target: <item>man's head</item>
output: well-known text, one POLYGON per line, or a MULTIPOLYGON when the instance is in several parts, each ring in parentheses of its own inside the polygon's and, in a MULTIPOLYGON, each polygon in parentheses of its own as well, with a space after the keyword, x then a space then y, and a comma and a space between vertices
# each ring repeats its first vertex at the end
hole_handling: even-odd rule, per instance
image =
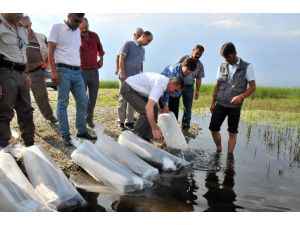
POLYGON ((12 24, 17 24, 19 20, 23 17, 23 13, 7 13, 3 14, 4 17, 7 21, 8 22, 12 24))
POLYGON ((79 26, 80 31, 82 35, 87 35, 89 31, 89 24, 87 18, 83 18, 83 19, 79 26))
POLYGON ((200 56, 201 57, 204 52, 204 47, 201 45, 197 45, 193 48, 192 52, 191 57, 196 60, 199 60, 200 56))
POLYGON ((153 39, 153 36, 151 32, 149 31, 144 31, 140 37, 140 38, 137 39, 137 41, 140 45, 145 46, 149 44, 153 39))
POLYGON ((138 27, 138 29, 137 27, 134 33, 134 39, 137 40, 139 39, 144 31, 143 29, 138 27))
POLYGON ((172 77, 171 79, 170 77, 168 84, 166 92, 170 94, 176 93, 178 91, 184 88, 184 80, 180 77, 172 77))
POLYGON ((83 13, 69 13, 67 19, 67 21, 66 21, 68 25, 72 30, 76 30, 79 26, 83 19, 85 14, 83 13))
POLYGON ((182 71, 183 75, 186 75, 195 70, 197 66, 197 61, 194 59, 190 57, 188 58, 186 58, 182 63, 182 71))
POLYGON ((31 31, 32 22, 31 21, 29 16, 26 16, 22 17, 19 21, 19 22, 23 27, 27 29, 27 31, 31 31))
POLYGON ((238 60, 236 49, 233 43, 229 42, 228 42, 224 44, 223 45, 220 51, 221 56, 225 59, 226 62, 232 65, 236 64, 238 60))

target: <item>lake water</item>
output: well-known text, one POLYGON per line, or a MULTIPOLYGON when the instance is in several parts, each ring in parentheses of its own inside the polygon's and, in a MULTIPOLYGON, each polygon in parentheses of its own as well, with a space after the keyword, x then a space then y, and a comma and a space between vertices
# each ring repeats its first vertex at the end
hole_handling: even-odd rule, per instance
MULTIPOLYGON (((300 143, 299 129, 288 129, 276 128, 268 126, 250 126, 246 124, 240 124, 238 139, 233 157, 228 157, 226 148, 228 137, 226 121, 221 129, 223 152, 216 155, 214 144, 208 127, 210 119, 210 115, 193 118, 193 122, 197 123, 202 128, 197 138, 189 140, 192 154, 185 154, 192 165, 179 171, 170 173, 163 173, 153 187, 134 193, 123 195, 114 194, 111 189, 104 187, 98 187, 96 183, 93 192, 77 188, 80 192, 89 202, 87 208, 79 210, 86 211, 269 211, 300 211, 300 165, 299 161, 300 143)), ((90 177, 77 174, 75 179, 80 179, 85 183, 94 182, 90 177)))

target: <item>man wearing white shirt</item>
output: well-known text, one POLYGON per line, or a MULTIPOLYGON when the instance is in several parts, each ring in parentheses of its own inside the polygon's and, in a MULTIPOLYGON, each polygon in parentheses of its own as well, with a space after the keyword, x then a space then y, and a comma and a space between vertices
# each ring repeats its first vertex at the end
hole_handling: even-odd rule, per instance
POLYGON ((183 78, 177 77, 169 78, 163 75, 155 73, 141 73, 136 75, 128 77, 125 81, 121 88, 120 92, 124 99, 139 113, 139 117, 134 128, 133 132, 144 139, 148 141, 153 138, 160 141, 163 137, 161 132, 158 128, 156 122, 156 118, 158 110, 157 105, 160 97, 166 92, 172 94, 182 89, 184 85, 183 78))
POLYGON ((49 55, 49 62, 51 70, 51 77, 53 82, 57 84, 58 90, 57 116, 59 121, 60 129, 60 133, 63 139, 65 146, 71 146, 67 110, 69 102, 69 93, 72 92, 76 102, 76 119, 77 137, 84 138, 92 140, 97 139, 88 134, 86 127, 86 120, 85 120, 87 105, 87 98, 85 92, 85 87, 80 68, 81 63, 80 58, 80 53, 81 39, 80 32, 78 28, 84 17, 84 13, 69 13, 66 21, 63 23, 53 25, 48 39, 49 55))
POLYGON ((226 117, 228 117, 228 130, 229 134, 228 147, 228 154, 232 154, 236 144, 240 114, 244 99, 249 96, 255 91, 256 87, 255 79, 252 65, 238 57, 234 44, 230 42, 223 45, 220 52, 222 57, 226 60, 221 64, 218 70, 217 77, 218 81, 215 87, 211 106, 210 110, 212 114, 211 120, 209 128, 211 130, 213 139, 216 145, 217 152, 222 152, 220 129, 221 126, 226 117))

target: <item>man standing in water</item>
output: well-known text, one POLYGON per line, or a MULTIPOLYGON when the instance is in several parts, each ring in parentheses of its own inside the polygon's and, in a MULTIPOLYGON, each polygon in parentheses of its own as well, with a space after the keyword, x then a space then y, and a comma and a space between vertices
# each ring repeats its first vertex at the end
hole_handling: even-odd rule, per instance
POLYGON ((236 49, 233 43, 229 42, 223 45, 220 52, 222 57, 226 60, 220 66, 217 75, 218 80, 214 90, 212 102, 210 109, 212 115, 209 129, 211 130, 213 139, 216 145, 217 153, 222 151, 220 128, 226 116, 228 120, 228 130, 229 134, 228 147, 228 154, 232 154, 236 144, 240 114, 244 99, 249 96, 255 91, 256 87, 255 79, 252 65, 244 61, 240 58, 237 55, 236 49))

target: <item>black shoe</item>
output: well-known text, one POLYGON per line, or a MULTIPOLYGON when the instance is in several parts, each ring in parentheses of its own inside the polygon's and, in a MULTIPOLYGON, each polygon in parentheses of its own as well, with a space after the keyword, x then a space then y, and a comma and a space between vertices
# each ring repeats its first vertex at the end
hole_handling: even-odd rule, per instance
POLYGON ((94 128, 95 126, 95 124, 91 121, 87 121, 86 123, 90 128, 94 128))
POLYGON ((68 135, 64 137, 63 138, 63 143, 65 147, 69 147, 72 146, 71 139, 69 135, 68 135))
POLYGON ((134 123, 132 122, 130 123, 125 123, 125 127, 126 126, 131 129, 134 129, 134 123))
POLYGON ((47 120, 48 122, 48 123, 52 124, 56 124, 58 121, 56 117, 52 116, 51 118, 47 120))
POLYGON ((125 131, 126 129, 124 125, 124 123, 119 123, 119 128, 120 126, 121 131, 125 131))
POLYGON ((76 136, 79 138, 83 138, 89 140, 97 140, 97 137, 95 137, 91 136, 86 130, 86 132, 81 134, 79 133, 78 132, 76 136))

